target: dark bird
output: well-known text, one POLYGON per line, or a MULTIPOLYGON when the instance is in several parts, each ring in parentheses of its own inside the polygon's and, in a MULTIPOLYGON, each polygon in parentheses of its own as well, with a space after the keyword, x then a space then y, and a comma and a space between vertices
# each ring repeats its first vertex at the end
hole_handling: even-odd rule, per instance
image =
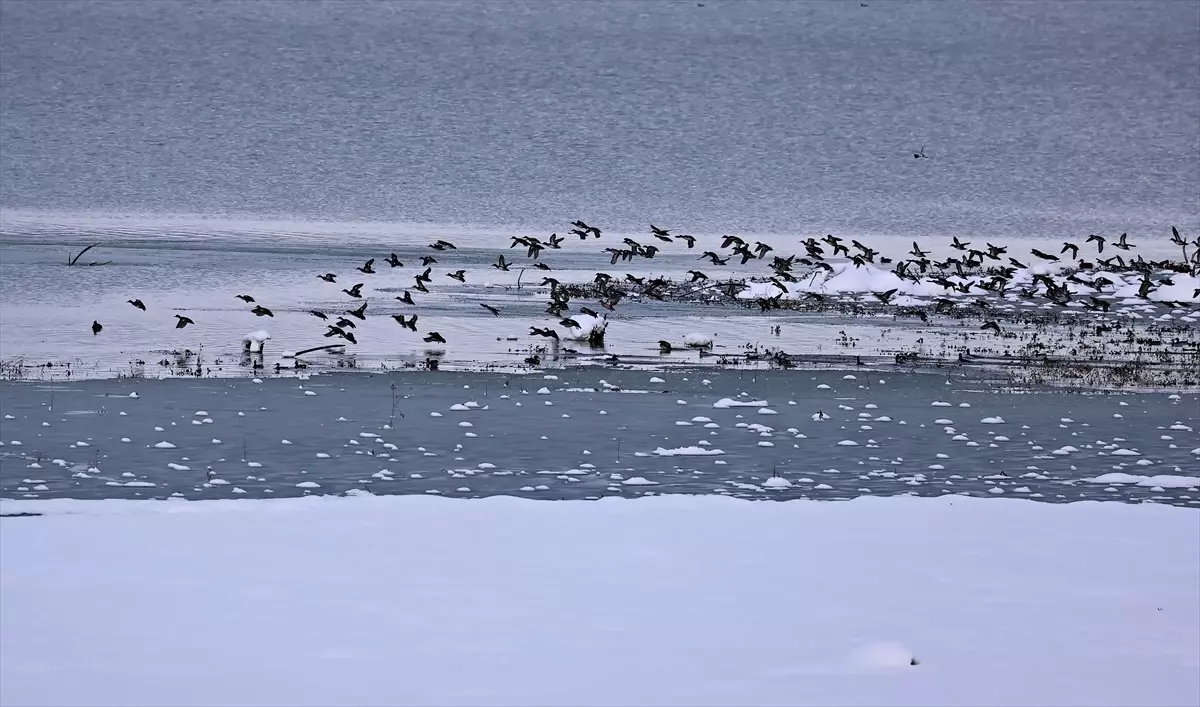
POLYGON ((1122 233, 1119 238, 1118 242, 1112 245, 1117 249, 1126 250, 1136 247, 1136 246, 1126 243, 1127 233, 1122 233))
POLYGON ((319 311, 315 310, 309 310, 309 313, 318 318, 322 320, 327 320, 328 316, 319 311))
POLYGON ((363 266, 356 268, 357 270, 366 274, 374 274, 373 264, 376 260, 372 258, 366 261, 363 266))
POLYGON ((353 344, 358 344, 354 334, 349 332, 345 332, 342 337, 343 338, 353 344))
POLYGON ((413 289, 419 292, 428 293, 429 291, 422 280, 420 278, 416 278, 413 289))
POLYGON ((181 329, 185 327, 190 324, 196 323, 190 318, 185 316, 179 315, 174 315, 177 320, 176 328, 181 329))
POLYGON ((684 241, 689 249, 694 247, 696 239, 694 236, 689 235, 685 234, 675 236, 676 240, 684 241))
POLYGON ((351 297, 356 298, 361 298, 361 289, 364 285, 362 283, 358 283, 349 289, 343 289, 342 291, 347 294, 351 297))
POLYGON ((403 296, 398 296, 394 298, 408 305, 415 305, 410 292, 406 290, 403 296))
POLYGON ((398 267, 404 267, 403 263, 399 260, 397 255, 393 251, 385 261, 393 268, 398 267))
POLYGON ((1028 266, 1015 259, 1010 256, 1009 261, 1013 267, 1027 270, 1028 266))
POLYGON ((479 305, 496 316, 500 316, 500 310, 497 308, 481 302, 479 305))
POLYGON ((430 247, 435 250, 441 251, 446 250, 457 250, 455 245, 447 241, 439 239, 429 246, 430 247))
POLYGON ((559 335, 554 329, 544 328, 530 327, 530 334, 554 339, 555 341, 559 341, 559 335))
POLYGON ((538 263, 534 263, 532 267, 539 270, 548 271, 552 269, 548 264, 540 262, 536 262, 538 263))
POLYGON ((581 328, 578 322, 573 319, 568 317, 560 320, 559 325, 568 328, 581 328))
POLYGON ((579 308, 581 313, 597 318, 599 318, 599 314, 595 311, 586 306, 582 306, 579 308))
POLYGON ((363 302, 361 306, 354 310, 347 310, 346 313, 357 318, 361 320, 365 320, 365 312, 369 303, 363 302))
POLYGON ((415 333, 417 330, 417 323, 418 315, 413 315, 407 319, 401 315, 392 315, 393 319, 402 326, 409 329, 415 333))
POLYGON ((970 242, 962 242, 955 236, 951 245, 951 247, 957 250, 964 251, 970 246, 970 242))
POLYGON ((690 282, 695 282, 708 279, 708 277, 705 273, 698 271, 690 270, 686 273, 691 277, 690 282))
POLYGON ((664 229, 659 228, 651 224, 650 227, 652 235, 655 237, 668 242, 672 240, 669 231, 664 229))
POLYGON ((713 251, 705 251, 699 259, 708 259, 715 265, 724 265, 728 262, 728 258, 722 259, 713 251))
POLYGON ((132 300, 128 300, 128 303, 140 310, 145 311, 147 310, 143 302, 139 299, 132 300))
MULTIPOLYGON (((919 152, 913 153, 914 158, 919 159, 928 159, 927 155, 925 155, 924 151, 924 147, 922 146, 919 152)), ((866 7, 867 5, 859 3, 861 7, 866 7)))
POLYGON ((336 275, 332 273, 327 273, 322 275, 318 275, 318 278, 326 282, 332 283, 336 283, 336 275))
POLYGON ((1090 297, 1091 305, 1085 304, 1088 309, 1096 310, 1104 312, 1109 312, 1111 305, 1108 301, 1102 300, 1093 296, 1090 297))
POLYGON ((444 344, 447 342, 441 334, 435 331, 427 334, 423 339, 424 342, 429 343, 439 343, 444 344))
POLYGON ((506 260, 503 254, 500 254, 497 262, 491 266, 502 271, 508 271, 510 264, 506 260))
POLYGON ((561 244, 564 239, 563 237, 559 237, 556 233, 552 233, 548 240, 548 244, 550 248, 555 249, 561 249, 561 244))
POLYGON ((1059 254, 1064 253, 1071 251, 1071 259, 1078 259, 1078 246, 1074 244, 1068 242, 1064 242, 1063 247, 1059 254))
POLYGON ((671 343, 665 340, 659 340, 658 345, 661 353, 672 353, 673 347, 671 343))
POLYGON ((724 235, 721 246, 722 249, 728 248, 732 245, 736 244, 740 247, 744 247, 746 245, 744 240, 736 236, 724 235))
POLYGON ((881 293, 875 292, 872 293, 879 301, 887 305, 896 293, 897 289, 894 288, 881 293))
POLYGON ((416 281, 432 282, 431 273, 431 268, 427 266, 424 271, 416 276, 416 281))
POLYGON ((914 241, 912 250, 909 252, 916 258, 923 258, 928 255, 928 251, 923 251, 919 248, 918 244, 914 241))
POLYGON ((1103 252, 1104 245, 1106 241, 1104 237, 1097 235, 1093 234, 1088 236, 1085 242, 1097 242, 1098 250, 1099 254, 1103 252))
POLYGON ((755 243, 754 251, 759 259, 764 258, 767 253, 773 250, 772 246, 759 242, 755 243))
POLYGON ((103 328, 101 324, 94 320, 91 328, 94 336, 101 332, 103 328))
POLYGON ((254 303, 255 299, 251 296, 247 295, 236 295, 237 298, 247 303, 254 303))
POLYGON ((1001 330, 997 322, 989 320, 985 322, 981 329, 982 330, 990 330, 994 331, 997 335, 1001 333, 1001 330))
POLYGON ((1058 261, 1059 259, 1057 256, 1051 255, 1043 252, 1037 249, 1031 249, 1031 253, 1037 257, 1049 261, 1058 261))
POLYGON ((273 314, 270 309, 264 307, 260 305, 257 305, 251 310, 254 315, 261 317, 264 316, 268 316, 273 318, 273 314))
POLYGON ((432 256, 422 256, 420 259, 423 267, 427 268, 434 264, 438 262, 436 258, 432 256))
POLYGON ((348 328, 352 329, 356 328, 356 324, 352 320, 345 318, 347 317, 342 316, 335 322, 336 326, 344 329, 348 328))
POLYGON ((465 283, 465 270, 460 270, 451 273, 447 273, 446 276, 461 282, 465 283))

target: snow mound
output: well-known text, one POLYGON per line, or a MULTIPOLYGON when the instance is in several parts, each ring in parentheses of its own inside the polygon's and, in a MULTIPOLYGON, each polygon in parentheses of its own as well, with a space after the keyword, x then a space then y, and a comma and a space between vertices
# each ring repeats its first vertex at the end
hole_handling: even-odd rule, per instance
POLYGON ((253 353, 258 353, 262 352, 264 344, 266 341, 271 339, 271 335, 264 330, 256 330, 245 335, 242 339, 242 346, 243 350, 253 353))
POLYGON ((686 446, 688 447, 670 448, 659 447, 655 449, 654 454, 658 456, 712 456, 726 453, 720 449, 711 449, 698 446, 686 446))

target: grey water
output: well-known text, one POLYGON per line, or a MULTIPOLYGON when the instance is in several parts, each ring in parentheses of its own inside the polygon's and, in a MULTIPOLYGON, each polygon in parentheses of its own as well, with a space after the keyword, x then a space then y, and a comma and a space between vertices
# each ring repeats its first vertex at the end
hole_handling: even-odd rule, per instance
MULTIPOLYGON (((686 231, 920 237, 968 234, 996 239, 1068 237, 1127 231, 1139 237, 1200 228, 1200 3, 1138 0, 1075 2, 765 2, 750 0, 587 2, 180 2, 5 0, 0 5, 0 204, 5 242, 80 242, 95 227, 68 214, 163 214, 466 226, 500 230, 561 230, 574 217, 633 233, 660 222, 686 231)), ((347 244, 386 241, 384 231, 336 233, 326 240, 347 244)), ((131 230, 151 241, 177 236, 170 224, 154 221, 131 230)), ((290 229, 276 225, 284 246, 290 229)), ((219 237, 201 230, 192 241, 219 237)))
POLYGON ((629 497, 658 493, 716 493, 754 499, 842 499, 868 495, 966 495, 1033 498, 1048 502, 1097 500, 1200 506, 1200 396, 1144 392, 1089 395, 1050 390, 1005 391, 980 374, 898 372, 885 367, 857 367, 852 371, 737 371, 702 369, 657 372, 619 368, 580 368, 523 376, 418 371, 251 379, 97 380, 58 384, 0 383, 0 497, 11 499, 96 498, 261 498, 344 493, 432 493, 461 497, 508 495, 553 499, 629 497), (1108 481, 1090 481, 1110 472, 1132 476, 1108 481))

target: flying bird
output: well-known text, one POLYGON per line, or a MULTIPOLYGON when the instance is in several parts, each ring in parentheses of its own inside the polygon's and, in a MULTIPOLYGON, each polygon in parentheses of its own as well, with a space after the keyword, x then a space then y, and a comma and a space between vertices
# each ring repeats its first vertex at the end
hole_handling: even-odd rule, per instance
POLYGON ((174 315, 177 320, 176 328, 179 329, 185 328, 187 325, 196 323, 190 318, 185 316, 179 315, 174 315))
POLYGON ((455 245, 447 241, 439 239, 429 246, 430 247, 435 250, 441 251, 449 249, 450 250, 457 250, 455 245))
POLYGON ((394 298, 408 305, 415 305, 410 292, 406 290, 403 296, 398 296, 394 298))
POLYGON ((1106 239, 1101 236, 1093 234, 1088 236, 1085 242, 1097 242, 1098 249, 1098 253, 1102 253, 1106 239))
POLYGON ((451 273, 447 273, 447 277, 449 277, 458 281, 465 283, 465 270, 461 270, 451 273))
POLYGON ((398 267, 403 267, 403 263, 399 260, 397 255, 393 251, 385 261, 393 268, 398 267))
POLYGON ((681 234, 681 235, 674 236, 676 240, 680 240, 686 242, 688 249, 693 248, 695 244, 696 238, 693 236, 685 234, 681 234))
POLYGON ((351 297, 356 298, 361 298, 361 289, 364 285, 362 283, 358 283, 349 289, 343 289, 342 291, 347 294, 351 297))
POLYGON ((1063 247, 1059 254, 1064 253, 1071 251, 1071 259, 1078 259, 1078 246, 1074 244, 1068 242, 1064 242, 1063 247))
POLYGON ((376 260, 372 258, 366 261, 363 266, 358 267, 355 269, 366 274, 374 274, 373 264, 376 260))
POLYGON ((445 345, 446 341, 440 333, 436 332, 431 332, 423 338, 423 341, 427 343, 441 343, 445 345))
POLYGON ((255 299, 251 296, 242 294, 244 295, 236 295, 236 299, 237 298, 247 303, 254 303, 255 299))
POLYGON ((436 258, 432 256, 421 256, 420 261, 421 259, 422 266, 427 268, 433 264, 435 264, 438 262, 436 258))
POLYGON ((500 316, 500 310, 495 307, 489 305, 481 302, 479 305, 496 316, 500 316))
POLYGON ((361 306, 354 310, 347 310, 346 313, 356 317, 361 320, 365 320, 365 312, 369 303, 363 302, 361 306))
POLYGON ((318 318, 323 320, 327 320, 327 316, 323 313, 317 310, 309 310, 309 313, 318 318))
POLYGON ((506 260, 503 254, 500 254, 497 263, 493 264, 492 267, 502 271, 508 271, 510 264, 506 260))
POLYGON ((270 309, 264 307, 260 305, 257 305, 250 311, 257 316, 269 316, 273 318, 273 314, 270 309))
POLYGON ((327 273, 322 275, 318 275, 317 277, 322 280, 329 283, 336 283, 336 275, 332 273, 327 273))
POLYGON ((415 333, 417 332, 416 324, 417 326, 418 315, 412 315, 411 317, 407 318, 401 315, 392 315, 393 319, 402 326, 409 329, 415 333))
POLYGON ((997 335, 1001 333, 1001 330, 997 322, 989 320, 981 327, 981 330, 990 330, 994 331, 997 335))
POLYGON ((143 302, 139 299, 132 300, 128 300, 128 303, 140 310, 146 311, 146 307, 143 302))

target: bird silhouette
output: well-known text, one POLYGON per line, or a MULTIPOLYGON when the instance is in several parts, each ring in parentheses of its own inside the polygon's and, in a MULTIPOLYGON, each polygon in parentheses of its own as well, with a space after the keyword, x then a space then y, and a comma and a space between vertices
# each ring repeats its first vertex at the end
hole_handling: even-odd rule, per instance
POLYGON ((981 329, 984 330, 990 330, 994 331, 997 335, 1001 333, 1000 325, 996 322, 990 320, 985 322, 981 329))
POLYGON ((342 291, 351 297, 356 298, 361 298, 361 288, 363 287, 363 283, 359 283, 348 289, 343 289, 342 291))
POLYGON ((327 320, 327 316, 323 313, 317 310, 309 310, 310 314, 322 320, 327 320))
POLYGON ((1106 240, 1104 237, 1097 235, 1093 234, 1088 236, 1085 242, 1097 242, 1098 253, 1102 253, 1106 240))
POLYGON ((1127 233, 1122 233, 1119 238, 1118 243, 1112 244, 1114 248, 1122 250, 1128 250, 1137 246, 1135 246, 1126 242, 1127 237, 1127 233))
POLYGON ((439 239, 429 246, 435 250, 441 251, 446 250, 457 250, 455 245, 447 241, 439 239))
POLYGON ((407 318, 401 315, 392 315, 393 319, 402 326, 409 329, 415 333, 417 330, 417 325, 418 315, 412 315, 411 317, 407 318))
POLYGON ((393 268, 398 267, 403 267, 403 263, 399 259, 397 255, 393 251, 388 257, 385 261, 393 268))
POLYGON ((1074 244, 1068 242, 1064 242, 1062 249, 1059 254, 1066 253, 1071 250, 1071 259, 1078 259, 1078 246, 1074 244))
POLYGON ((356 317, 361 320, 365 320, 365 312, 369 303, 365 302, 361 306, 356 309, 352 310, 347 310, 346 314, 356 317))
POLYGON ((322 280, 329 283, 336 283, 336 275, 332 273, 327 273, 322 275, 318 275, 317 277, 322 280))
POLYGON ((481 302, 480 306, 492 313, 493 315, 498 316, 500 315, 500 310, 495 307, 489 305, 481 302))
POLYGON ((555 330, 547 328, 530 327, 530 334, 532 335, 541 336, 554 339, 555 341, 559 341, 559 335, 555 330))
POLYGON ((671 343, 665 340, 659 340, 658 345, 661 353, 672 353, 673 347, 671 343))
POLYGON ((420 261, 421 259, 422 266, 427 268, 433 264, 435 264, 438 262, 436 258, 432 256, 421 256, 420 261))
POLYGON ((685 234, 681 234, 673 237, 677 240, 682 241, 686 243, 688 248, 690 249, 694 247, 696 240, 697 239, 693 236, 685 234))
POLYGON ((463 283, 465 283, 465 270, 460 270, 450 273, 446 273, 447 277, 454 279, 463 283))
POLYGON ((268 316, 273 318, 273 314, 270 309, 267 308, 260 305, 257 305, 250 311, 257 316, 268 316))
POLYGON ((502 271, 509 271, 509 264, 502 253, 499 256, 497 263, 493 264, 492 267, 498 269, 502 271))
POLYGON ((254 303, 255 299, 251 296, 242 294, 244 295, 236 295, 236 299, 237 298, 247 303, 254 303))
POLYGON ((406 290, 402 296, 395 297, 395 299, 409 305, 415 305, 410 292, 406 290))
POLYGON ((365 274, 374 274, 373 264, 376 260, 373 258, 366 261, 363 266, 358 267, 355 269, 365 274))
POLYGON ((179 315, 174 315, 177 320, 176 328, 181 329, 186 327, 187 325, 196 323, 190 318, 185 316, 179 315))
POLYGON ((94 336, 99 334, 103 327, 99 322, 94 320, 91 329, 94 336))
POLYGON ((143 302, 139 299, 132 300, 128 300, 128 303, 140 310, 146 311, 146 307, 143 302))
POLYGON ((427 343, 440 343, 444 344, 447 342, 441 334, 435 331, 431 332, 423 338, 423 341, 427 343))

